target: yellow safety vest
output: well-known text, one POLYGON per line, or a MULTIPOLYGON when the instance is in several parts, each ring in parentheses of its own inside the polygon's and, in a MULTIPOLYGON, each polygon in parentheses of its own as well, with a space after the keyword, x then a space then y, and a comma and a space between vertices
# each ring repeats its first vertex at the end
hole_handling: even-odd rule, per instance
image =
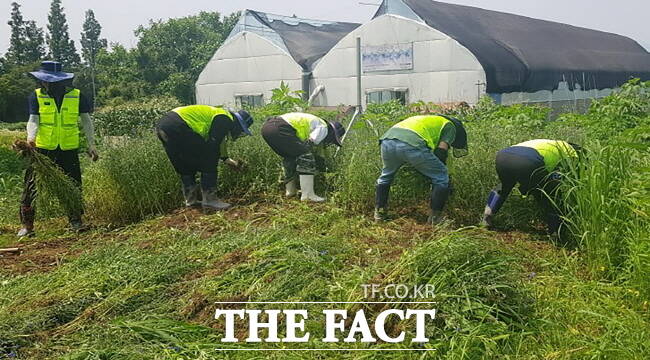
POLYGON ((56 150, 59 146, 61 150, 73 150, 78 149, 80 144, 79 135, 80 134, 78 121, 79 117, 80 93, 79 89, 74 89, 64 95, 60 111, 57 107, 55 100, 40 89, 36 89, 36 95, 39 106, 39 126, 36 141, 36 147, 47 150, 56 150))
POLYGON ((206 140, 208 139, 210 128, 215 117, 219 115, 226 115, 233 122, 233 116, 229 111, 222 108, 203 105, 191 105, 189 106, 179 107, 172 110, 174 112, 178 114, 187 124, 192 130, 202 136, 206 140))
POLYGON ((414 132, 422 138, 430 149, 434 150, 438 147, 443 128, 447 124, 451 122, 451 121, 441 116, 433 115, 422 115, 420 116, 414 116, 406 119, 393 126, 395 127, 409 130, 414 132))
POLYGON ((309 137, 311 133, 311 125, 312 121, 316 120, 320 122, 325 126, 328 124, 322 119, 314 115, 306 113, 289 113, 279 116, 283 119, 293 127, 296 131, 298 138, 302 141, 306 141, 309 137))
POLYGON ((574 158, 578 157, 576 150, 568 143, 564 141, 541 139, 537 139, 521 143, 514 146, 528 147, 536 150, 542 157, 544 161, 546 170, 550 172, 554 171, 561 160, 569 157, 574 158))

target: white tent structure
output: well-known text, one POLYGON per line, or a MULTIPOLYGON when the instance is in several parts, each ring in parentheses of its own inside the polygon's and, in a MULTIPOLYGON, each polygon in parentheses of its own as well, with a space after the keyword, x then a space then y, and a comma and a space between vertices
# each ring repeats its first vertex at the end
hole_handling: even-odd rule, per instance
POLYGON ((634 40, 614 34, 516 15, 429 0, 383 0, 373 19, 364 25, 303 19, 268 14, 246 10, 229 37, 202 72, 196 85, 197 102, 201 104, 220 105, 264 104, 282 80, 295 90, 303 90, 307 95, 317 89, 313 104, 319 106, 358 105, 358 60, 361 56, 361 105, 386 102, 395 98, 407 104, 419 101, 439 103, 477 102, 485 93, 501 104, 524 103, 547 103, 555 107, 573 106, 581 109, 589 99, 607 95, 633 77, 650 80, 650 54, 634 40), (360 57, 357 52, 357 38, 361 41, 360 57))
POLYGON ((282 82, 287 83, 292 90, 304 89, 307 93, 313 65, 346 34, 360 25, 356 24, 304 19, 270 14, 246 10, 223 45, 218 49, 200 75, 196 84, 196 98, 198 104, 215 105, 240 106, 246 104, 255 106, 264 104, 271 96, 271 90, 279 87, 282 82))
POLYGON ((363 93, 362 100, 366 102, 383 102, 393 99, 399 99, 406 102, 423 101, 441 103, 466 101, 475 103, 478 98, 477 83, 486 83, 485 73, 481 65, 473 54, 449 36, 422 23, 399 15, 388 14, 379 17, 360 27, 343 38, 319 63, 314 70, 314 86, 322 85, 324 89, 316 99, 315 105, 326 106, 334 106, 338 104, 356 104, 357 98, 356 38, 361 37, 363 53, 362 64, 363 71, 362 78, 363 93))
POLYGON ((355 39, 360 37, 362 44, 362 102, 367 103, 398 99, 404 102, 421 101, 439 103, 467 102, 471 104, 487 93, 500 104, 543 102, 556 106, 566 102, 574 104, 581 100, 605 96, 631 78, 650 79, 650 54, 636 42, 623 36, 510 14, 428 0, 384 0, 372 20, 347 35, 314 68, 314 85, 325 87, 317 99, 317 105, 356 104, 356 60, 355 39))

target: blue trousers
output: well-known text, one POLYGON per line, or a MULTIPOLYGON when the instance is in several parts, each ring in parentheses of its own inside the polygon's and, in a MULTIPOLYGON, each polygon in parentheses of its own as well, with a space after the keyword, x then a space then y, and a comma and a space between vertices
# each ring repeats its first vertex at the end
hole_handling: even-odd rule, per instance
POLYGON ((417 148, 399 140, 393 139, 387 139, 381 141, 381 153, 383 164, 381 175, 377 181, 379 185, 391 185, 397 173, 404 164, 408 164, 425 176, 429 178, 434 186, 448 187, 449 183, 449 177, 446 165, 440 161, 433 151, 427 148, 417 148))

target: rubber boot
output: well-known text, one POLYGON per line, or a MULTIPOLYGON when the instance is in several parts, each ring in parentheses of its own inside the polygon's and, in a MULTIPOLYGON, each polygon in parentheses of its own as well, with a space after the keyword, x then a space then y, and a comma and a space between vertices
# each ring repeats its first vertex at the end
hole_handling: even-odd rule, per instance
POLYGON ((196 183, 192 186, 187 186, 183 185, 182 190, 185 201, 185 207, 197 207, 201 205, 201 199, 200 188, 196 183))
POLYGON ((430 203, 431 211, 428 221, 429 224, 434 225, 438 225, 444 221, 444 217, 442 216, 442 212, 449 196, 449 188, 444 186, 435 185, 432 190, 431 199, 430 203))
POLYGON ((300 175, 299 177, 300 181, 300 185, 302 193, 301 196, 301 201, 321 202, 325 202, 325 199, 316 195, 314 191, 314 175, 300 175))
POLYGON ((84 232, 88 230, 89 229, 83 222, 81 216, 76 216, 69 218, 69 226, 72 231, 79 232, 84 232))
POLYGON ((285 184, 285 196, 288 197, 293 197, 297 195, 297 186, 296 179, 293 179, 291 180, 285 184))
POLYGON ((203 209, 208 210, 215 210, 219 211, 221 210, 225 210, 231 207, 231 204, 223 202, 217 197, 215 189, 202 189, 202 205, 203 209))
POLYGON ((389 194, 390 190, 390 184, 377 184, 376 187, 376 200, 375 204, 374 221, 379 222, 386 221, 388 218, 387 214, 388 210, 387 210, 389 194))
POLYGON ((19 238, 35 236, 34 227, 35 211, 34 207, 22 205, 19 212, 22 225, 21 230, 16 234, 19 238))

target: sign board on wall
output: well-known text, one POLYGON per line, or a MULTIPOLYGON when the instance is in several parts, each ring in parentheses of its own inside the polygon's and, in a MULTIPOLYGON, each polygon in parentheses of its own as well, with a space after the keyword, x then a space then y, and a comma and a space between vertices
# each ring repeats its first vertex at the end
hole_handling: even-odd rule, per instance
POLYGON ((363 72, 376 72, 383 71, 406 70, 413 70, 413 43, 408 44, 396 44, 376 46, 366 46, 362 48, 362 56, 363 72))

